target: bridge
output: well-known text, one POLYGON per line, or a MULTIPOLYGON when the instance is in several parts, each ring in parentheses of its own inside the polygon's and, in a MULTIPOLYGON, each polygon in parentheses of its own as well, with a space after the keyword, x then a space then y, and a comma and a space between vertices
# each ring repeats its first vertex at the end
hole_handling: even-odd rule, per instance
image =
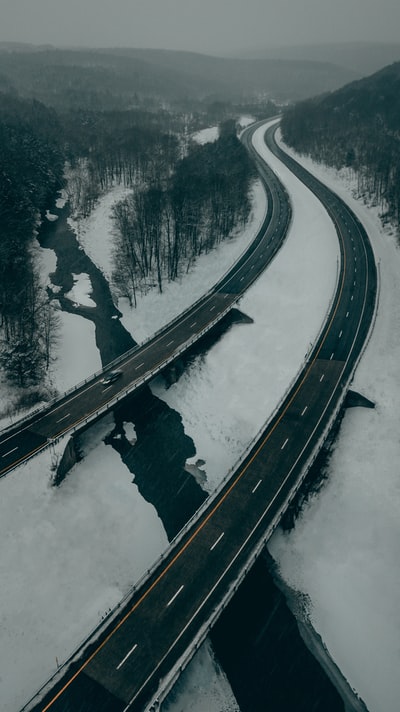
POLYGON ((0 433, 0 477, 9 473, 17 466, 40 452, 62 436, 78 432, 113 408, 121 400, 145 384, 199 340, 222 319, 235 305, 240 297, 268 265, 285 238, 291 215, 290 204, 285 190, 271 170, 259 158, 251 143, 253 128, 244 133, 244 141, 256 162, 268 197, 268 209, 262 225, 251 245, 224 277, 206 294, 187 310, 144 343, 125 353, 118 359, 71 390, 0 433), (102 382, 104 372, 116 367, 122 371, 122 377, 105 387, 102 382))
MULTIPOLYGON (((308 186, 325 205, 335 225, 340 247, 340 270, 336 294, 317 342, 296 381, 257 439, 243 456, 236 469, 203 505, 121 607, 113 612, 94 637, 26 709, 56 712, 71 710, 115 712, 140 711, 157 706, 197 648, 264 546, 299 487, 337 417, 369 333, 376 305, 377 277, 373 254, 364 228, 346 204, 277 147, 271 130, 265 135, 269 146, 308 186)), ((262 238, 247 263, 239 268, 239 281, 254 259, 260 260, 265 247, 262 238)), ((233 298, 227 282, 220 286, 212 298, 220 302, 228 293, 233 298)))

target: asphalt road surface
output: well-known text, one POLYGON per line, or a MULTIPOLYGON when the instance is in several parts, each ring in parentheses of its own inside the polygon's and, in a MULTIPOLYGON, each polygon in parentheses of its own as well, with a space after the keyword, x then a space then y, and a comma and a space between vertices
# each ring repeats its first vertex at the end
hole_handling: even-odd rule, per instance
MULTIPOLYGON (((200 631, 206 634, 208 624, 253 560, 254 555, 268 538, 292 494, 298 486, 317 447, 321 443, 342 400, 370 327, 376 300, 376 268, 367 236, 358 220, 343 202, 291 160, 281 156, 327 207, 336 227, 341 250, 341 265, 336 296, 324 329, 303 371, 282 405, 236 471, 166 554, 161 564, 132 596, 125 607, 102 634, 68 670, 34 709, 42 712, 144 710, 160 688, 160 683, 193 644, 200 631)), ((232 291, 220 289, 206 300, 198 317, 185 317, 184 325, 176 327, 179 333, 200 317, 206 324, 211 306, 218 307, 232 291)), ((260 254, 266 249, 262 242, 232 279, 232 289, 251 268, 263 259, 260 254)), ((266 140, 280 156, 280 150, 273 144, 273 131, 268 131, 266 140)), ((161 359, 164 342, 156 345, 161 359)), ((97 395, 100 386, 96 384, 91 386, 97 395)))
MULTIPOLYGON (((272 172, 259 159, 250 142, 252 130, 245 133, 244 141, 255 158, 268 196, 268 211, 260 231, 246 252, 219 283, 194 305, 142 346, 138 346, 123 356, 114 367, 122 370, 122 376, 115 382, 106 386, 102 382, 103 373, 99 374, 68 394, 0 434, 0 477, 5 475, 21 463, 39 452, 54 440, 81 427, 94 420, 114 406, 116 402, 148 381, 158 372, 199 339, 233 307, 239 298, 267 266, 285 238, 291 215, 290 203, 286 192, 272 172)), ((103 370, 108 371, 111 366, 103 370)))

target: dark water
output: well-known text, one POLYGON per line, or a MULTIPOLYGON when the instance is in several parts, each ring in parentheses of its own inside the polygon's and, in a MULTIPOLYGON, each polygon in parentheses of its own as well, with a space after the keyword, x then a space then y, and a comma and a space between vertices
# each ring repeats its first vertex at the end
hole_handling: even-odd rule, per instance
POLYGON ((222 614, 210 634, 211 641, 229 681, 242 712, 344 712, 345 708, 342 699, 320 665, 306 647, 299 633, 296 620, 287 605, 284 597, 275 584, 264 557, 260 556, 242 584, 233 600, 222 614))
MULTIPOLYGON (((286 605, 283 595, 276 586, 263 558, 259 559, 210 635, 221 666, 226 673, 242 712, 342 712, 344 705, 325 673, 304 644, 297 628, 296 620, 286 605)), ((155 506, 170 540, 178 532, 208 495, 185 468, 186 460, 196 454, 195 443, 185 434, 180 415, 151 393, 145 386, 139 393, 125 400, 115 411, 115 428, 106 441, 119 453, 122 460, 131 472, 142 496, 155 506), (123 422, 133 422, 138 441, 133 445, 124 437, 123 422)), ((54 210, 60 219, 43 224, 39 238, 42 247, 53 249, 57 256, 57 268, 52 277, 53 284, 62 288, 56 296, 63 309, 91 320, 96 326, 96 342, 104 365, 136 344, 134 340, 115 316, 121 316, 113 302, 108 283, 101 272, 80 247, 67 222, 68 208, 54 210), (90 275, 96 307, 81 307, 77 309, 63 295, 73 287, 73 274, 83 273, 90 275)), ((228 320, 223 323, 189 354, 165 374, 167 379, 179 377, 189 361, 199 357, 236 322, 246 318, 235 310, 228 320)))
MULTIPOLYGON (((184 432, 180 415, 151 393, 150 387, 143 387, 139 393, 125 400, 114 412, 116 427, 106 441, 120 454, 123 461, 134 476, 141 495, 155 506, 166 530, 168 538, 172 539, 203 502, 207 495, 198 484, 193 476, 184 469, 186 460, 196 454, 194 443, 184 432), (135 427, 137 441, 133 447, 124 435, 122 422, 131 422, 135 427)), ((107 280, 81 247, 67 221, 69 213, 67 206, 61 209, 52 208, 52 212, 59 216, 57 222, 44 221, 38 238, 41 246, 55 251, 57 259, 56 270, 51 276, 52 284, 60 288, 54 296, 58 299, 63 310, 83 317, 93 322, 95 326, 96 342, 103 366, 137 344, 116 316, 121 316, 113 301, 107 280), (63 296, 73 287, 73 274, 87 273, 91 281, 93 292, 91 296, 96 307, 73 306, 71 301, 63 296)))
POLYGON ((103 366, 137 344, 123 326, 118 318, 121 314, 115 306, 111 294, 109 285, 103 274, 81 248, 74 233, 67 223, 69 212, 67 205, 64 209, 52 208, 52 212, 59 216, 57 222, 44 221, 38 236, 39 243, 44 248, 52 249, 55 253, 57 260, 55 272, 51 276, 52 284, 60 289, 53 297, 59 300, 62 310, 71 313, 81 316, 93 322, 95 327, 96 344, 99 350, 103 366), (93 292, 92 298, 97 307, 80 306, 76 307, 64 295, 73 288, 73 274, 87 273, 90 278, 93 292))
POLYGON ((114 413, 116 424, 115 430, 105 440, 119 453, 123 462, 134 476, 135 483, 144 499, 154 505, 162 521, 169 540, 175 536, 191 517, 206 498, 207 494, 199 485, 194 477, 185 470, 185 461, 196 453, 193 440, 185 434, 182 424, 181 416, 159 399, 153 396, 149 388, 145 388, 138 396, 126 399, 114 413), (137 439, 133 446, 125 437, 123 427, 124 422, 134 423, 137 439))

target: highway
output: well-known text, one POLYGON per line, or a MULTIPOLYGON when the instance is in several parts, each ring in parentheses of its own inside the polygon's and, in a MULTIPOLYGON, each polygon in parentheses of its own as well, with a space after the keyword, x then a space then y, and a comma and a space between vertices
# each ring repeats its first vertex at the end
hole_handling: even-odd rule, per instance
MULTIPOLYGON (((268 145, 310 188, 325 205, 335 225, 340 246, 341 262, 337 291, 324 327, 302 372, 262 434, 245 455, 232 476, 203 506, 191 524, 176 540, 160 562, 95 642, 87 646, 80 659, 75 661, 39 703, 32 706, 35 711, 136 712, 148 709, 173 667, 181 665, 185 657, 207 633, 208 627, 225 604, 273 531, 333 423, 342 403, 370 329, 376 304, 377 278, 374 258, 365 229, 344 202, 310 175, 276 146, 272 129, 265 134, 268 145)), ((213 295, 213 299, 224 299, 224 290, 213 295)), ((264 246, 254 249, 253 259, 264 246)))
MULTIPOLYGON (((55 440, 82 427, 95 420, 115 405, 117 401, 140 387, 199 339, 233 307, 239 298, 267 266, 285 238, 291 217, 291 207, 286 192, 270 169, 260 161, 251 143, 252 128, 245 132, 244 141, 255 160, 268 197, 268 209, 262 226, 251 245, 227 274, 203 298, 159 332, 150 340, 128 352, 112 366, 123 371, 118 381, 105 387, 101 382, 104 372, 98 374, 80 386, 0 434, 0 478, 20 464, 41 451, 55 440)), ((108 371, 111 365, 103 370, 108 371)))

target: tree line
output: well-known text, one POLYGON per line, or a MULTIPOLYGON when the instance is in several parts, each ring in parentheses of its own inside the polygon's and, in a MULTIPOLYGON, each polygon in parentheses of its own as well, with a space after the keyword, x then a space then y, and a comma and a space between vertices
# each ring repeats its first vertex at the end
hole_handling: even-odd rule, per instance
POLYGON ((128 298, 131 305, 136 305, 137 294, 145 292, 150 285, 157 284, 161 293, 164 281, 175 280, 184 270, 188 271, 194 260, 203 253, 209 252, 220 242, 229 236, 235 226, 246 221, 250 210, 249 187, 254 175, 254 170, 247 153, 237 137, 234 120, 221 124, 219 138, 214 142, 203 145, 191 145, 186 156, 178 161, 169 176, 167 171, 161 176, 151 176, 147 185, 134 192, 114 207, 113 213, 117 231, 113 280, 119 295, 128 298))
POLYGON ((41 284, 32 251, 32 237, 40 215, 47 207, 50 198, 62 185, 64 160, 56 139, 57 119, 55 113, 36 101, 25 102, 15 97, 4 95, 0 97, 0 338, 0 362, 9 378, 20 386, 24 386, 39 382, 49 365, 53 327, 53 317, 44 288, 41 284))
POLYGON ((56 318, 51 308, 45 287, 41 282, 32 247, 34 234, 61 188, 66 188, 70 198, 72 213, 85 217, 90 213, 100 195, 117 182, 134 186, 170 171, 180 152, 176 133, 179 122, 166 112, 150 113, 142 110, 100 111, 68 110, 57 112, 38 101, 20 98, 14 91, 0 93, 0 366, 9 380, 23 388, 41 383, 51 361, 53 348, 57 338, 56 318), (64 178, 67 164, 69 180, 64 178))
POLYGON ((282 135, 286 143, 302 154, 310 155, 313 159, 339 169, 346 166, 357 180, 358 194, 380 207, 382 221, 391 221, 400 233, 400 63, 398 62, 365 79, 355 82, 332 94, 296 104, 285 112, 281 123, 282 135))
MULTIPOLYGON (((71 108, 68 101, 63 108, 50 108, 36 99, 22 98, 11 88, 0 94, 0 366, 7 377, 20 387, 40 384, 49 366, 57 336, 56 322, 45 287, 41 282, 32 247, 34 234, 61 188, 65 188, 70 199, 70 210, 79 218, 89 215, 100 195, 117 183, 132 187, 132 195, 115 209, 115 219, 118 229, 115 277, 118 292, 135 303, 137 291, 155 282, 161 291, 164 280, 174 279, 202 253, 210 250, 230 233, 235 225, 246 220, 249 210, 248 190, 253 171, 247 154, 237 138, 234 120, 223 121, 218 141, 202 146, 190 142, 190 133, 204 125, 206 114, 159 107, 127 107, 107 109, 71 108)), ((212 108, 227 116, 228 106, 212 108)))
POLYGON ((94 112, 90 111, 68 111, 61 116, 66 158, 69 166, 67 188, 72 212, 81 217, 88 217, 99 196, 116 184, 121 184, 133 188, 158 176, 162 179, 164 173, 171 170, 179 155, 179 137, 183 122, 166 111, 154 113, 145 110, 131 109, 129 110, 94 112))

